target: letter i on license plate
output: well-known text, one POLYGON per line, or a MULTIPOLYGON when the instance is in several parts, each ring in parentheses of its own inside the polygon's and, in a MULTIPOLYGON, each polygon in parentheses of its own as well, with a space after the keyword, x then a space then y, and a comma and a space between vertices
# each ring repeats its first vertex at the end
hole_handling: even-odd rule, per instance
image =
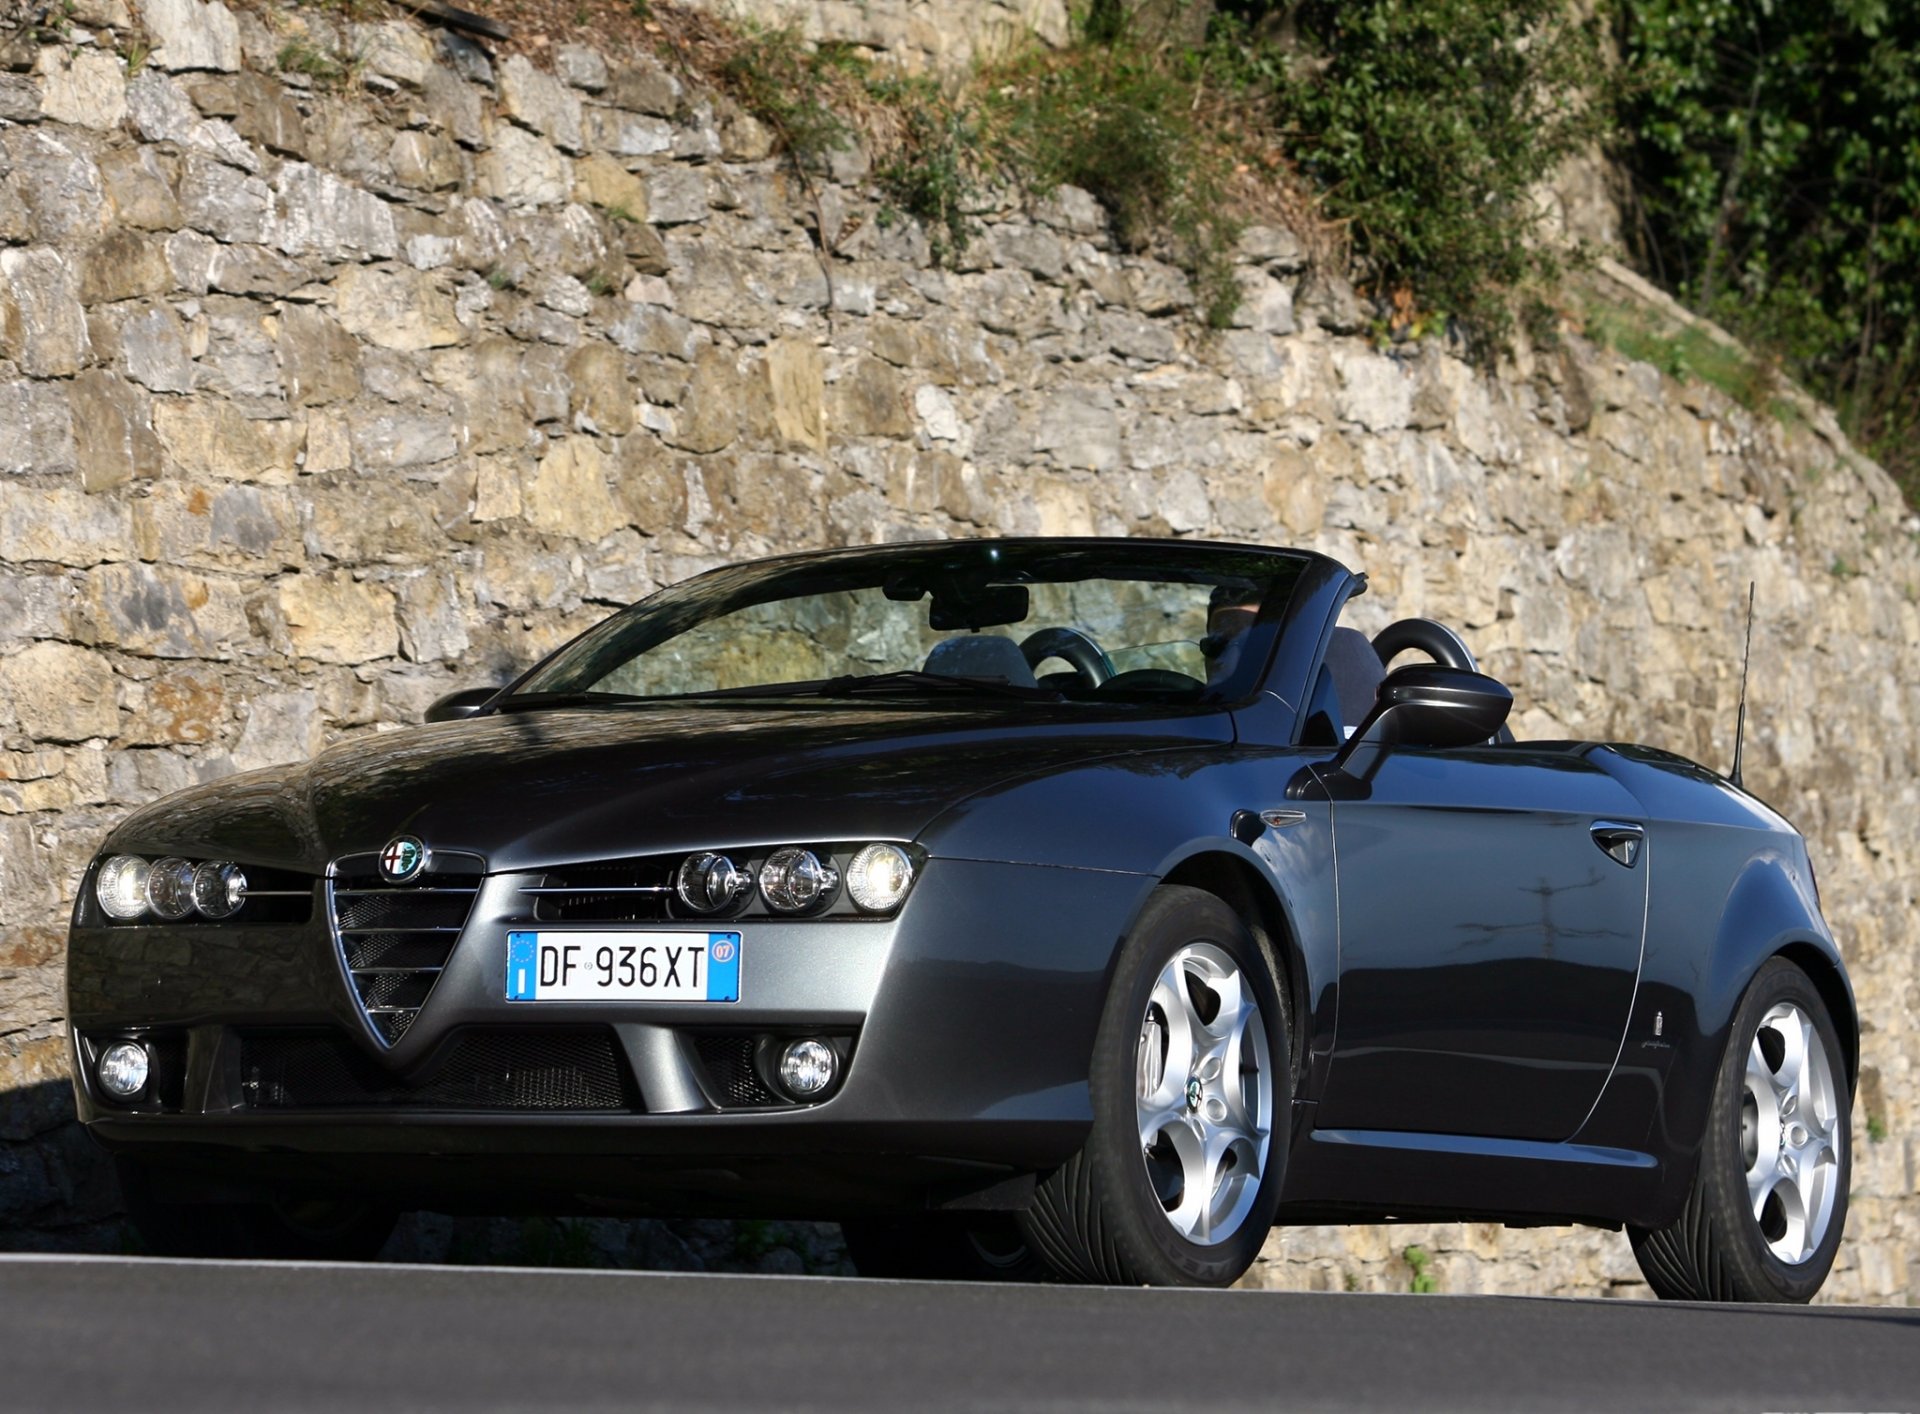
POLYGON ((585 1001, 736 1002, 740 996, 741 936, 738 932, 701 932, 643 933, 514 931, 507 934, 506 999, 513 1002, 585 1001))

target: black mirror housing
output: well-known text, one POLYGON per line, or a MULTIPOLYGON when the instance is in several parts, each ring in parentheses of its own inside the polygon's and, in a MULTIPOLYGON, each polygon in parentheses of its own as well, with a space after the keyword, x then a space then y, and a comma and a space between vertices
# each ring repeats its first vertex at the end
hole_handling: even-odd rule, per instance
POLYGON ((480 687, 463 689, 444 695, 430 704, 425 713, 424 720, 429 723, 459 720, 477 715, 481 708, 499 694, 499 687, 480 687))
POLYGON ((1514 704, 1511 692, 1497 680, 1476 672, 1438 664, 1416 664, 1391 672, 1380 686, 1374 707, 1331 764, 1338 769, 1352 771, 1348 763, 1369 749, 1378 752, 1398 745, 1442 749, 1489 741, 1504 724, 1514 704))

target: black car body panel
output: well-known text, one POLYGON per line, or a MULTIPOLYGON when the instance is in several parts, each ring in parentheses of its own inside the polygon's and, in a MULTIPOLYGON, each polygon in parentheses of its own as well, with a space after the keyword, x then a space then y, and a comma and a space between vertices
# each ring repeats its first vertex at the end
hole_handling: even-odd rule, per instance
MULTIPOLYGON (((1850 1046, 1858 1030, 1844 968, 1820 913, 1804 842, 1779 816, 1707 769, 1643 747, 1539 742, 1389 751, 1365 782, 1330 781, 1334 747, 1305 741, 1331 632, 1360 577, 1296 551, 1287 600, 1262 612, 1264 661, 1253 689, 1231 702, 1057 704, 913 697, 819 703, 707 700, 498 711, 338 744, 312 762, 201 786, 132 813, 100 853, 218 859, 310 882, 306 914, 272 922, 113 923, 99 909, 90 868, 75 909, 68 968, 80 1118, 107 1146, 171 1159, 205 1191, 251 1182, 388 1189, 412 1203, 549 1210, 841 1215, 886 1206, 1020 1207, 1038 1174, 1073 1154, 1091 1124, 1087 1072, 1110 973, 1132 921, 1160 883, 1193 883, 1225 896, 1274 949, 1293 1021, 1294 1109, 1282 1220, 1431 1216, 1656 1224, 1683 1201, 1733 1008, 1757 966, 1785 950, 1817 979, 1850 1046), (749 979, 737 1004, 585 1003, 535 1014, 504 997, 507 935, 540 920, 539 881, 595 862, 886 840, 918 850, 920 877, 890 916, 739 917, 749 979), (480 878, 443 965, 402 1035, 372 1026, 332 923, 339 870, 405 834, 480 878), (574 1045, 609 1077, 593 1101, 546 1111, 488 1105, 507 1062, 474 1058, 545 1041, 574 1045), (752 1047, 803 1033, 828 1036, 846 1057, 844 1078, 823 1102, 758 1104, 752 1047), (100 1045, 127 1036, 152 1043, 156 1079, 130 1103, 103 1097, 90 1067, 100 1045)), ((620 923, 636 937, 686 920, 620 923)), ((731 594, 747 581, 738 567, 714 573, 731 594)))

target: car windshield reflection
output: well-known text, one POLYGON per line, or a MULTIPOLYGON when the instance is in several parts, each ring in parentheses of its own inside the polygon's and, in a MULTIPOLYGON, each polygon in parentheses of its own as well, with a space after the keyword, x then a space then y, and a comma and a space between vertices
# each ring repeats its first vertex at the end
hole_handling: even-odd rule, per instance
POLYGON ((1244 700, 1259 686, 1279 618, 1306 563, 1301 555, 1230 547, 1140 542, 1001 542, 917 544, 720 569, 664 591, 612 618, 553 655, 494 705, 496 711, 762 699, 797 701, 859 697, 1031 703, 1217 703, 1244 700))

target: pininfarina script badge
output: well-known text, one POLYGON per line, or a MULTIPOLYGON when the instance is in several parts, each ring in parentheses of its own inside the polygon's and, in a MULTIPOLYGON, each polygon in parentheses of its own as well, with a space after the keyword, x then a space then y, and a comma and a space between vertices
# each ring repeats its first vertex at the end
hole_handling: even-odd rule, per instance
POLYGON ((403 883, 411 881, 421 873, 428 861, 428 850, 422 841, 415 837, 403 835, 395 838, 380 852, 379 861, 382 877, 392 883, 403 883))

